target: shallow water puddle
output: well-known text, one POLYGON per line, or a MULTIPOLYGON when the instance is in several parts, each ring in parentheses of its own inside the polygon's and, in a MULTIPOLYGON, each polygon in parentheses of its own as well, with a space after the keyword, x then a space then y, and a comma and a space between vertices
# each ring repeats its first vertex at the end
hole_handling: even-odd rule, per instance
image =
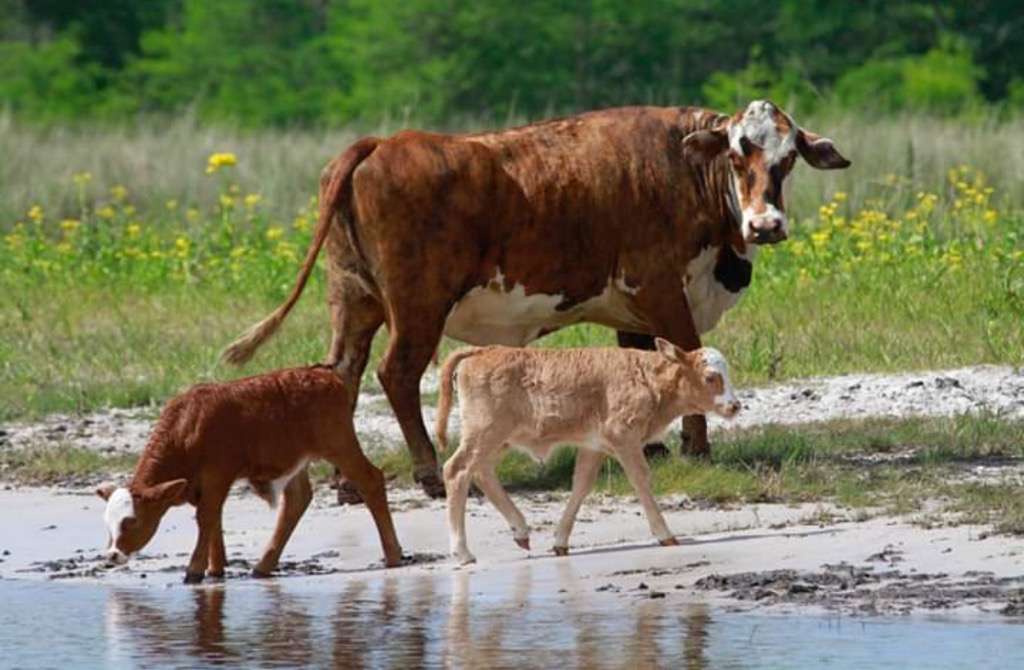
POLYGON ((172 583, 148 588, 0 580, 0 665, 7 667, 198 667, 221 665, 252 667, 557 667, 620 668, 624 667, 751 668, 817 667, 858 668, 1023 667, 1024 631, 1017 625, 984 621, 944 621, 912 617, 859 619, 729 613, 698 604, 684 606, 641 590, 614 594, 581 587, 569 562, 547 562, 547 566, 525 563, 494 573, 465 571, 235 582, 191 588, 172 583))

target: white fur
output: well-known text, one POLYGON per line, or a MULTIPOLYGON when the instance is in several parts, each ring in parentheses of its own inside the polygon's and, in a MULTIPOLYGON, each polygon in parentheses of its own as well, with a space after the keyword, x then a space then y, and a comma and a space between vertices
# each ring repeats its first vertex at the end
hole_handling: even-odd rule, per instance
POLYGON ((269 503, 272 508, 276 507, 278 501, 283 491, 291 480, 307 465, 309 459, 300 459, 294 467, 283 475, 275 479, 270 481, 270 499, 269 503))
MULTIPOLYGON (((687 265, 684 280, 684 287, 698 333, 703 334, 713 329, 726 311, 736 304, 743 292, 733 293, 720 284, 714 277, 714 270, 720 247, 707 247, 687 265)), ((748 245, 745 253, 737 255, 751 262, 756 254, 756 246, 748 245)))
POLYGON ((537 338, 543 330, 550 330, 585 321, 592 321, 611 327, 627 329, 643 329, 645 325, 630 308, 629 297, 636 294, 640 288, 629 287, 623 275, 610 279, 602 293, 564 310, 555 309, 564 301, 564 294, 550 294, 534 293, 527 296, 525 286, 519 282, 509 290, 505 289, 503 272, 498 268, 494 277, 486 286, 473 288, 454 306, 447 318, 444 331, 446 335, 471 344, 502 344, 512 346, 522 346, 537 338))
POLYGON ((750 103, 739 121, 730 125, 729 132, 730 147, 739 153, 743 154, 740 141, 744 136, 763 150, 766 166, 770 167, 783 159, 796 148, 796 127, 790 119, 790 131, 785 135, 780 135, 775 123, 775 113, 784 114, 768 101, 757 100, 750 103))
POLYGON ((780 220, 780 229, 784 236, 788 236, 788 218, 785 213, 780 211, 772 203, 765 203, 765 208, 763 212, 755 214, 752 208, 744 208, 742 215, 741 232, 744 238, 748 240, 753 238, 755 222, 759 223, 763 221, 768 222, 775 220, 780 220))
POLYGON ((117 487, 108 498, 104 514, 104 520, 107 526, 111 540, 111 549, 115 548, 121 531, 121 523, 128 518, 134 518, 135 514, 134 504, 129 489, 122 487, 117 487))
POLYGON ((716 372, 720 375, 723 381, 723 393, 714 397, 714 402, 716 407, 723 408, 733 404, 737 401, 728 373, 728 367, 725 357, 716 349, 708 347, 703 349, 703 355, 704 363, 707 368, 716 372))

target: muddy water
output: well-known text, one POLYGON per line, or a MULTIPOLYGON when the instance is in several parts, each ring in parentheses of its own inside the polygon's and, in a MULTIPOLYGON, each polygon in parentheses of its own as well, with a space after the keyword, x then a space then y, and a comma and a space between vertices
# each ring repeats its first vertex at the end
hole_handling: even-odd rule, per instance
POLYGON ((652 598, 649 590, 613 594, 573 588, 572 579, 562 581, 566 588, 554 591, 546 580, 535 580, 530 567, 511 566, 503 575, 485 577, 464 571, 391 576, 241 581, 191 588, 172 583, 145 587, 0 580, 0 667, 315 667, 378 668, 447 667, 525 668, 540 667, 634 668, 639 667, 740 668, 836 667, 841 668, 1024 668, 1024 627, 1005 623, 894 619, 849 619, 729 613, 698 604, 682 606, 672 598, 652 598))

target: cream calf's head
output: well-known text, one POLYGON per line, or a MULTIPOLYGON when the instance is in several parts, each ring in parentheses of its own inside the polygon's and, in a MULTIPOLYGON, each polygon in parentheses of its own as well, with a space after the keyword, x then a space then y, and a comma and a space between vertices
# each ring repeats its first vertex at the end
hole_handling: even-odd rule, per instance
POLYGON ((708 347, 686 352, 662 338, 656 338, 656 348, 659 353, 684 368, 679 390, 682 402, 687 408, 697 413, 716 413, 726 418, 733 418, 740 411, 741 407, 730 382, 726 360, 718 350, 708 347))
POLYGON ((163 516, 172 505, 181 504, 187 481, 183 479, 177 479, 153 486, 136 489, 132 487, 118 487, 110 483, 101 484, 96 491, 97 495, 106 501, 104 520, 108 533, 107 559, 116 564, 126 563, 130 555, 142 549, 150 540, 155 533, 163 516))

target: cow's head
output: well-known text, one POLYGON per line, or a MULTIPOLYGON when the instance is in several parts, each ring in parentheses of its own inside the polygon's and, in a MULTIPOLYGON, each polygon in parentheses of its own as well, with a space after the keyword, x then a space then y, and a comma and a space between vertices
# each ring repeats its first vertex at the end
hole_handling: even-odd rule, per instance
POLYGON ((684 151, 688 159, 697 163, 706 163, 726 153, 731 171, 731 205, 740 219, 743 239, 748 243, 769 244, 785 240, 788 234, 787 220, 784 208, 782 184, 799 156, 812 166, 819 169, 837 169, 849 167, 850 162, 839 153, 830 140, 798 127, 788 115, 769 101, 754 101, 744 110, 722 121, 713 128, 690 133, 683 139, 684 151))
POLYGON ((95 491, 106 503, 104 518, 108 530, 109 544, 106 554, 111 562, 119 564, 126 562, 129 556, 144 547, 155 533, 163 516, 171 505, 182 504, 187 482, 183 478, 140 489, 120 487, 105 482, 95 491))

